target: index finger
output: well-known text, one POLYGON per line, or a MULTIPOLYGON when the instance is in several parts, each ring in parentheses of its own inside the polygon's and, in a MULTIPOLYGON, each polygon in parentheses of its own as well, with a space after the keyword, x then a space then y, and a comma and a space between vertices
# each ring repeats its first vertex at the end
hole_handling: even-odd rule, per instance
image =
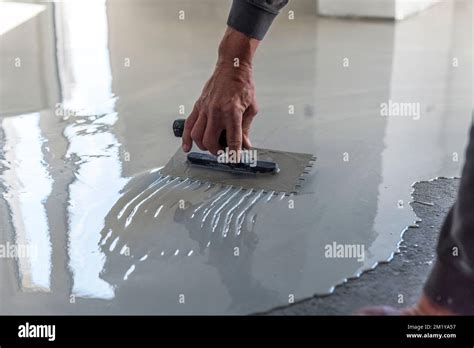
POLYGON ((182 147, 184 152, 188 152, 191 150, 193 142, 191 136, 191 132, 198 117, 198 111, 196 105, 193 108, 193 110, 186 120, 185 122, 184 129, 182 136, 182 147))
POLYGON ((226 131, 227 143, 229 150, 235 153, 237 161, 240 161, 240 151, 242 147, 242 113, 235 113, 232 118, 232 119, 227 122, 226 127, 226 131))

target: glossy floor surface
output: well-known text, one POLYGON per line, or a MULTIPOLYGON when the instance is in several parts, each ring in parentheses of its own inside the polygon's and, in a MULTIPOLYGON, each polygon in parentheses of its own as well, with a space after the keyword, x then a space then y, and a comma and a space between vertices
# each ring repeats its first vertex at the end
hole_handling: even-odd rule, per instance
POLYGON ((417 219, 410 206, 412 185, 415 181, 460 175, 472 109, 472 1, 446 1, 402 22, 333 19, 315 16, 314 1, 296 0, 280 15, 260 48, 254 65, 260 113, 253 125, 252 140, 256 147, 313 154, 319 158, 297 196, 218 186, 210 183, 164 177, 159 172, 180 146, 170 129, 173 120, 187 115, 215 64, 218 41, 224 31, 229 2, 218 0, 136 1, 112 0, 25 4, 0 2, 0 11, 7 20, 0 21, 0 180, 3 197, 0 201, 0 241, 28 247, 24 256, 0 259, 0 313, 32 313, 243 314, 260 312, 316 294, 328 294, 337 284, 391 258, 405 228, 417 219), (331 253, 344 245, 346 254, 331 253))

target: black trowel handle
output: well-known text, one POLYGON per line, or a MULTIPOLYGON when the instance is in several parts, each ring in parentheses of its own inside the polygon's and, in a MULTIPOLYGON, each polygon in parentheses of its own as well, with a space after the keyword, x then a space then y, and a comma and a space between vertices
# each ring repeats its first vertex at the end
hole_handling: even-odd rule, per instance
MULTIPOLYGON (((182 137, 184 131, 185 119, 176 119, 173 123, 173 131, 175 136, 178 137, 182 137)), ((228 147, 227 146, 226 134, 225 130, 223 130, 220 136, 219 141, 219 145, 220 145, 224 148, 228 147)))

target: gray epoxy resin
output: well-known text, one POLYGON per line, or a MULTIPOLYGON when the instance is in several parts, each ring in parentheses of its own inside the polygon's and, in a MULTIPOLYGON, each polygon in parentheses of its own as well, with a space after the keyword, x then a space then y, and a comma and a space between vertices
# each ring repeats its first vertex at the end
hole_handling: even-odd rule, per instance
POLYGON ((310 173, 313 165, 316 159, 312 154, 288 152, 265 149, 254 148, 249 151, 255 151, 255 160, 262 161, 267 161, 276 163, 279 169, 278 173, 263 174, 245 173, 238 173, 230 171, 215 170, 199 166, 190 165, 184 152, 179 148, 167 164, 160 172, 163 176, 169 176, 175 178, 189 179, 229 186, 247 189, 281 192, 289 194, 296 193, 303 184, 306 175, 310 173))

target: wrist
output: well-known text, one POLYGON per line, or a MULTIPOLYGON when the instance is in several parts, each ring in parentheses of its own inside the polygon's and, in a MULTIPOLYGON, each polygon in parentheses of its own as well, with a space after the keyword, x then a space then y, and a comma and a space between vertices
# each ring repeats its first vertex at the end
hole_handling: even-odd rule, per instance
POLYGON ((228 27, 219 46, 218 53, 218 60, 216 65, 220 67, 233 67, 251 71, 252 67, 253 58, 259 43, 259 41, 253 38, 251 38, 240 32, 230 27, 228 27))

